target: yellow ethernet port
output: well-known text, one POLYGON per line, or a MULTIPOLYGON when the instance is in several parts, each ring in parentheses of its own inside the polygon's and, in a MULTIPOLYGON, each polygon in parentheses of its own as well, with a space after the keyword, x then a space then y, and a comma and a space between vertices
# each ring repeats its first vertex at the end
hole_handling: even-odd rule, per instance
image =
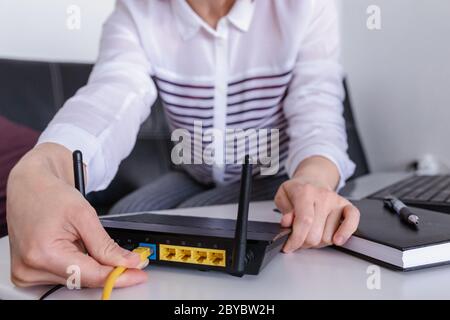
POLYGON ((226 251, 224 250, 180 246, 166 245, 160 244, 160 260, 173 262, 215 266, 222 267, 226 267, 226 251))
POLYGON ((160 246, 160 260, 172 261, 175 260, 176 256, 176 251, 174 248, 168 247, 164 247, 160 246))
POLYGON ((175 250, 177 251, 178 259, 179 260, 187 262, 187 261, 191 260, 192 252, 191 250, 187 249, 178 249, 180 250, 175 250))
POLYGON ((207 260, 207 253, 206 251, 194 250, 193 253, 193 259, 195 263, 202 264, 207 260))
POLYGON ((214 264, 214 265, 223 266, 224 266, 225 262, 225 260, 224 253, 220 252, 211 251, 209 252, 208 253, 208 260, 214 264))

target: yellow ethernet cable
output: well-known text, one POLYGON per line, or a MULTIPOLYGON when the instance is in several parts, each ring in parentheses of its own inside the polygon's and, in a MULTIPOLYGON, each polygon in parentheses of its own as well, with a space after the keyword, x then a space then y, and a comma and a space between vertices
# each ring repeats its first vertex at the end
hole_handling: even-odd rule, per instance
MULTIPOLYGON (((105 283, 102 295, 102 300, 109 300, 116 281, 121 274, 127 270, 127 268, 122 266, 119 266, 114 269, 108 276, 105 282, 105 283)), ((139 247, 135 249, 132 251, 140 255, 141 262, 145 264, 143 264, 143 268, 148 262, 148 257, 152 254, 152 250, 148 247, 139 247)))

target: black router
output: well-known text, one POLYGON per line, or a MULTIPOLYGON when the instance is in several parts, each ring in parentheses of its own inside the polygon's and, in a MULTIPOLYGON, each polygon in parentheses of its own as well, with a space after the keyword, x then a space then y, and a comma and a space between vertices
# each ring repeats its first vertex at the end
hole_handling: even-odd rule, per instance
POLYGON ((225 272, 240 277, 246 274, 257 275, 281 249, 291 231, 275 223, 248 221, 248 214, 252 183, 252 166, 247 155, 243 166, 237 220, 212 218, 168 215, 147 212, 130 214, 101 218, 101 222, 110 236, 121 246, 130 250, 140 246, 147 246, 151 248, 153 253, 149 258, 152 264, 198 269, 203 271, 210 270, 225 272))

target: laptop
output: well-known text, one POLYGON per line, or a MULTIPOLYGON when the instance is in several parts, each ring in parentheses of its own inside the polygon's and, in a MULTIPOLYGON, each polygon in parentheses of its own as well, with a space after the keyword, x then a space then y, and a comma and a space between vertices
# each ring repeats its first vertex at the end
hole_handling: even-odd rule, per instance
POLYGON ((351 182, 342 190, 341 194, 345 197, 351 200, 359 200, 365 198, 380 200, 389 195, 393 195, 401 200, 409 206, 450 214, 450 175, 435 175, 431 176, 427 175, 401 174, 372 174, 351 182), (352 190, 358 190, 357 194, 352 190))

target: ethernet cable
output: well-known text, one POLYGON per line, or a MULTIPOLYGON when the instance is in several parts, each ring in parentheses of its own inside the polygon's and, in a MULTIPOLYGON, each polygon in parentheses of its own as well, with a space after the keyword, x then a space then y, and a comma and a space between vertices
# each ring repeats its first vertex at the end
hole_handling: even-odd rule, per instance
MULTIPOLYGON (((126 267, 120 266, 114 269, 108 276, 105 283, 102 295, 102 300, 109 300, 116 281, 122 273, 124 273, 127 269, 126 267)), ((138 247, 132 251, 139 254, 141 260, 141 264, 138 267, 140 270, 148 265, 148 257, 151 256, 152 252, 151 248, 147 247, 138 247)))

